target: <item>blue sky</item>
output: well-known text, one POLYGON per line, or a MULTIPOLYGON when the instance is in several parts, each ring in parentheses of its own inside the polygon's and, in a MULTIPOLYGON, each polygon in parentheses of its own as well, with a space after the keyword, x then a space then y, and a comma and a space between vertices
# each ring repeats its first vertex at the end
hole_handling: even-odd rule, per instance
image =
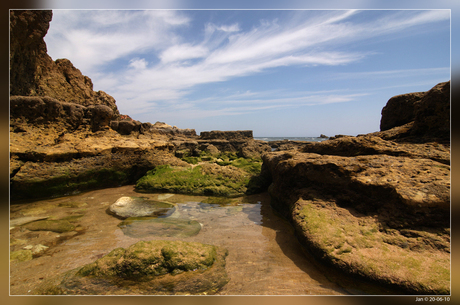
POLYGON ((95 90, 102 90, 115 97, 120 112, 143 122, 161 121, 182 128, 194 128, 199 132, 209 130, 233 130, 252 129, 255 136, 311 136, 343 134, 355 135, 379 130, 381 110, 391 96, 403 93, 428 90, 438 83, 450 79, 450 10, 445 10, 54 10, 50 28, 45 38, 49 54, 53 59, 69 58, 75 66, 92 79, 95 90))

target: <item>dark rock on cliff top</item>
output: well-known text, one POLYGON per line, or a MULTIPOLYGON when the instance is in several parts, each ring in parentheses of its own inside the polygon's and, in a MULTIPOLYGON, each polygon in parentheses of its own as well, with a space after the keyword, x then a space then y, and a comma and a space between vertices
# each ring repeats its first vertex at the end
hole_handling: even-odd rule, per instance
POLYGON ((85 76, 66 59, 59 59, 54 62, 47 53, 46 45, 43 38, 47 33, 53 12, 40 10, 33 11, 23 10, 11 10, 10 16, 10 94, 26 96, 48 96, 66 102, 74 103, 86 106, 93 105, 105 105, 112 109, 115 115, 119 114, 114 98, 102 91, 95 92, 90 78, 85 76))
POLYGON ((420 142, 426 142, 433 141, 446 143, 450 141, 450 81, 438 84, 428 91, 399 95, 391 98, 382 110, 382 115, 380 127, 381 133, 376 135, 389 139, 401 141, 420 142), (397 127, 397 130, 391 130, 397 127))
POLYGON ((410 122, 414 120, 415 116, 415 112, 417 105, 426 92, 417 92, 415 93, 411 93, 399 95, 393 97, 389 99, 386 105, 382 110, 381 115, 380 130, 383 131, 390 129, 394 127, 400 126, 410 122))

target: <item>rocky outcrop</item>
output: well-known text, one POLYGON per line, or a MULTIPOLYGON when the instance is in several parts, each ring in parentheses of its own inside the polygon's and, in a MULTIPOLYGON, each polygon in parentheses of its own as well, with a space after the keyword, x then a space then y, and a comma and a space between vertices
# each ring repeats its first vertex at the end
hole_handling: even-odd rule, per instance
MULTIPOLYGON (((448 294, 450 290, 450 148, 446 130, 449 81, 438 85, 428 92, 405 95, 415 100, 412 121, 385 131, 355 137, 349 136, 338 136, 322 142, 310 143, 298 149, 268 153, 263 156, 262 176, 272 180, 269 190, 272 199, 272 206, 292 223, 301 242, 320 260, 351 275, 361 277, 381 284, 404 289, 407 293, 426 294, 448 294)), ((404 96, 394 97, 385 112, 394 107, 393 102, 402 100, 404 96)))
POLYGON ((414 93, 404 94, 390 98, 384 108, 383 108, 381 113, 380 130, 383 131, 412 122, 414 120, 417 107, 417 105, 425 94, 425 92, 418 92, 414 93))
POLYGON ((205 131, 200 133, 200 139, 205 140, 216 140, 214 139, 223 140, 233 140, 231 141, 240 140, 246 140, 253 139, 253 134, 252 130, 245 130, 243 131, 205 131))
POLYGON ((50 126, 70 132, 77 130, 80 127, 89 127, 94 132, 108 128, 110 120, 114 117, 114 112, 110 107, 103 105, 91 105, 87 107, 78 104, 62 102, 50 97, 10 96, 10 125, 16 133, 25 129, 27 125, 31 125, 44 128, 49 128, 50 126))
POLYGON ((47 53, 46 45, 43 39, 47 32, 52 18, 52 12, 44 10, 11 10, 10 15, 10 95, 27 96, 47 96, 64 102, 77 104, 85 106, 94 105, 105 105, 112 109, 114 115, 118 116, 119 114, 114 98, 102 91, 95 92, 90 78, 85 76, 66 59, 59 59, 54 62, 47 53))
POLYGON ((378 135, 388 139, 409 142, 430 142, 450 143, 450 81, 438 84, 428 91, 399 95, 390 99, 382 111, 382 115, 380 127, 382 133, 378 135), (397 132, 390 130, 397 127, 397 132))
POLYGON ((127 248, 117 248, 95 262, 73 270, 43 283, 33 294, 56 295, 129 295, 205 295, 214 294, 229 281, 225 268, 225 259, 228 254, 228 250, 215 246, 192 242, 155 240, 157 241, 141 241, 127 248))

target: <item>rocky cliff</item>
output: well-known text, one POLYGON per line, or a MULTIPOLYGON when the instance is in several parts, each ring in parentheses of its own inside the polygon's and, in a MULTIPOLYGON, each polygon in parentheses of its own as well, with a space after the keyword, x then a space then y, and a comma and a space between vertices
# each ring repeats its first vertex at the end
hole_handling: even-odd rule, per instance
POLYGON ((303 145, 296 150, 267 153, 263 156, 263 174, 272 181, 269 190, 272 197, 272 206, 292 223, 301 242, 319 259, 351 275, 372 280, 381 284, 401 288, 410 293, 423 294, 448 294, 450 285, 450 147, 448 139, 449 107, 449 82, 440 84, 427 92, 402 95, 391 99, 384 109, 382 120, 384 127, 396 126, 385 131, 356 137, 344 136, 321 142, 303 145), (413 112, 406 116, 398 116, 399 112, 413 112))
POLYGON ((112 109, 115 116, 119 114, 114 98, 102 91, 93 92, 93 85, 91 79, 85 76, 66 59, 59 59, 54 62, 47 53, 46 45, 43 39, 49 28, 49 24, 52 18, 52 11, 42 10, 33 11, 23 10, 11 10, 10 15, 10 95, 21 96, 46 96, 54 98, 60 101, 79 104, 84 106, 95 105, 105 105, 112 109))

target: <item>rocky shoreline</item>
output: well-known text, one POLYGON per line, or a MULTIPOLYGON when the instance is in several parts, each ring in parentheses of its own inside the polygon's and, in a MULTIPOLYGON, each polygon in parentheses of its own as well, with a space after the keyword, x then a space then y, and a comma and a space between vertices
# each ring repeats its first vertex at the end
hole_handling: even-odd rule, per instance
MULTIPOLYGON (((46 52, 44 40, 53 13, 49 11, 12 11, 10 27, 11 42, 10 63, 10 195, 12 200, 60 196, 86 190, 135 183, 163 168, 171 168, 171 172, 201 170, 200 176, 209 174, 213 184, 198 191, 204 194, 240 196, 248 192, 269 190, 273 208, 291 223, 300 242, 322 262, 348 274, 415 294, 450 294, 450 81, 436 85, 430 91, 405 94, 391 98, 383 109, 380 131, 355 137, 339 135, 320 142, 280 141, 273 143, 255 140, 251 131, 211 131, 197 135, 194 129, 182 129, 163 123, 142 123, 119 113, 114 98, 101 91, 93 92, 91 80, 66 60, 53 61, 46 52), (233 184, 236 179, 243 181, 237 192, 221 188, 233 184), (226 178, 216 186, 217 176, 226 178)), ((160 187, 150 184, 144 191, 161 191, 160 187)), ((177 192, 187 189, 183 185, 177 192)))

